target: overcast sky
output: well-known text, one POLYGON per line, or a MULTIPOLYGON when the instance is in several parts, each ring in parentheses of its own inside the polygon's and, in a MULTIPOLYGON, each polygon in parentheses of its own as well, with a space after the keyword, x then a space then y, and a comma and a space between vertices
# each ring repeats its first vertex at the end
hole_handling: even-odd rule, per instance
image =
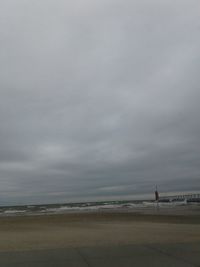
POLYGON ((125 199, 153 193, 156 183, 161 192, 186 191, 200 191, 200 18, 200 0, 70 0, 0 0, 0 204, 46 203, 111 199, 125 199))

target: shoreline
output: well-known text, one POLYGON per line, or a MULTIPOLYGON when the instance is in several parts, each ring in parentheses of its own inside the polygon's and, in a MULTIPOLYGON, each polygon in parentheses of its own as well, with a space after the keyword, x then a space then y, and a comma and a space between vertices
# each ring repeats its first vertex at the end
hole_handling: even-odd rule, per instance
POLYGON ((48 220, 60 222, 60 220, 67 222, 79 222, 88 220, 97 221, 103 221, 107 220, 112 221, 118 220, 116 221, 130 220, 134 222, 139 221, 137 222, 143 221, 147 222, 164 223, 175 223, 182 224, 180 223, 193 224, 200 224, 200 211, 198 214, 194 213, 190 214, 176 214, 175 212, 171 213, 148 211, 147 213, 136 211, 131 211, 131 212, 113 210, 105 211, 77 211, 64 213, 60 213, 54 214, 56 213, 38 214, 19 214, 15 215, 13 214, 4 216, 0 216, 0 227, 2 223, 11 222, 19 223, 27 221, 27 222, 34 221, 50 221, 48 220))
MULTIPOLYGON (((31 217, 38 216, 36 217, 53 216, 57 216, 61 215, 65 216, 69 216, 69 217, 74 215, 79 214, 80 216, 85 214, 89 216, 93 214, 121 214, 121 216, 131 216, 140 215, 142 219, 143 214, 144 215, 167 216, 182 216, 186 217, 187 216, 192 217, 196 216, 196 217, 200 216, 200 205, 185 205, 181 206, 175 206, 167 207, 169 206, 152 207, 146 206, 148 207, 132 208, 108 208, 90 209, 78 210, 80 209, 64 210, 49 210, 40 212, 38 211, 31 212, 29 211, 12 211, 8 211, 4 213, 0 213, 0 220, 3 218, 27 217, 31 217)), ((110 215, 105 215, 108 216, 110 215)))
POLYGON ((200 214, 200 203, 196 202, 197 203, 188 203, 176 202, 164 203, 146 202, 144 201, 140 203, 138 202, 121 202, 119 201, 115 203, 111 202, 109 203, 105 202, 101 203, 93 203, 59 204, 36 205, 14 206, 9 206, 0 207, 0 217, 8 216, 33 215, 59 214, 77 213, 98 212, 114 212, 112 211, 118 212, 148 214, 176 214, 182 215, 187 214, 196 215, 200 214))

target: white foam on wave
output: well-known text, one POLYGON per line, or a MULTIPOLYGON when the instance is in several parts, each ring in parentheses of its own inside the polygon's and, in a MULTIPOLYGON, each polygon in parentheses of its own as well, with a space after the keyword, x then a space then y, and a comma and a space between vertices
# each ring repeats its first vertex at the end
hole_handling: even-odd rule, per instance
POLYGON ((2 213, 7 214, 13 214, 20 213, 24 213, 27 211, 25 210, 6 210, 2 213))
POLYGON ((120 208, 124 205, 106 204, 108 205, 98 205, 88 206, 80 207, 82 206, 76 207, 65 207, 67 206, 56 208, 46 208, 46 209, 39 211, 42 213, 61 213, 67 211, 86 211, 99 210, 103 209, 101 210, 108 209, 115 209, 120 208))

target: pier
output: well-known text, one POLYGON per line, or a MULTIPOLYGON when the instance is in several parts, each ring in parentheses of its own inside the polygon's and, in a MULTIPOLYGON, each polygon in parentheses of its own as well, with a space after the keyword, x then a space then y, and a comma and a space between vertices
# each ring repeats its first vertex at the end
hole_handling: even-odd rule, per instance
POLYGON ((193 193, 191 194, 181 194, 165 196, 161 196, 160 195, 159 200, 163 201, 161 200, 166 201, 164 200, 168 201, 167 200, 171 202, 172 201, 182 201, 187 200, 187 202, 194 202, 192 201, 200 202, 200 193, 193 193))

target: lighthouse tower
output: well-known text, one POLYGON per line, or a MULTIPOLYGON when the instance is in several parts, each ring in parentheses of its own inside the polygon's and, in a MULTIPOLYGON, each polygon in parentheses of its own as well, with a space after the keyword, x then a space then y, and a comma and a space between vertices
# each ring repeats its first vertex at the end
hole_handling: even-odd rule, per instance
POLYGON ((156 187, 155 194, 155 201, 157 201, 158 203, 159 199, 159 194, 157 189, 157 185, 156 187))

